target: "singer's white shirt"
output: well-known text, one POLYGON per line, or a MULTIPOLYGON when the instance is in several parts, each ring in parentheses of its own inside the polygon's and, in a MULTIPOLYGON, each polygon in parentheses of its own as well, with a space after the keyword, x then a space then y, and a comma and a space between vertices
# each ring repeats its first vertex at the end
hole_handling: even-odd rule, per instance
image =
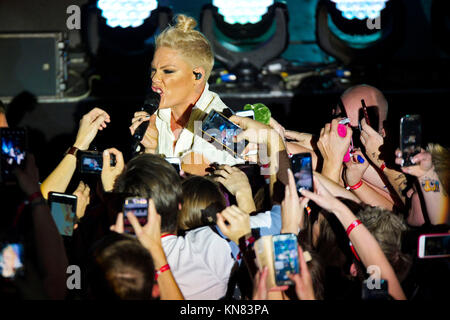
POLYGON ((171 129, 171 108, 159 109, 156 114, 156 126, 159 132, 157 153, 165 155, 167 157, 182 157, 191 152, 198 154, 202 154, 210 163, 215 162, 222 164, 234 165, 240 163, 244 163, 244 160, 235 158, 225 150, 219 150, 213 145, 194 133, 196 129, 201 135, 201 122, 212 109, 221 112, 226 106, 216 93, 209 91, 209 85, 206 83, 203 93, 193 108, 187 125, 181 132, 174 148, 175 137, 171 129))

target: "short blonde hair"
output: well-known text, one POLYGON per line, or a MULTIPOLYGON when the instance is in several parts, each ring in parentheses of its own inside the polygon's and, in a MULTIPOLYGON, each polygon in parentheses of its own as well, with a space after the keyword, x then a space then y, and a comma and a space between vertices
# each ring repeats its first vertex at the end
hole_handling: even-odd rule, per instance
POLYGON ((179 51, 182 56, 194 67, 203 67, 205 71, 205 80, 208 79, 213 67, 214 61, 214 54, 210 43, 202 33, 194 29, 197 23, 193 18, 181 14, 177 16, 176 25, 167 27, 156 39, 156 49, 163 47, 167 47, 179 51))

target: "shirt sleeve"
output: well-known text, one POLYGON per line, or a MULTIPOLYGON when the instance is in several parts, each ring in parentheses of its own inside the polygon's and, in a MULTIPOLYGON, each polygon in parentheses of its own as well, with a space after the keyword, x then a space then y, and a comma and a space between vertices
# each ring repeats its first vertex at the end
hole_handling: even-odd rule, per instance
POLYGON ((263 236, 270 235, 279 234, 281 230, 281 205, 274 205, 271 210, 250 217, 250 224, 252 229, 260 228, 260 235, 263 236))

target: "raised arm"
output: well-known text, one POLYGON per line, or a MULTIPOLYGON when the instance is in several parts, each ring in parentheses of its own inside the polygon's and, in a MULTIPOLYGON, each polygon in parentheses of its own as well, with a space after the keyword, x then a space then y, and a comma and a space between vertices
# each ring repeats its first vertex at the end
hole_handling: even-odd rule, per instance
POLYGON ((370 178, 369 182, 382 189, 386 183, 390 184, 395 192, 390 195, 395 198, 393 200, 399 199, 405 205, 405 197, 404 192, 407 186, 407 181, 406 177, 403 173, 391 168, 387 168, 385 163, 382 159, 381 150, 384 144, 384 140, 383 137, 366 123, 365 118, 361 122, 362 131, 361 132, 361 142, 364 146, 366 151, 366 155, 376 167, 378 170, 378 178, 373 174, 369 176, 366 170, 364 177, 365 179, 370 178))
MULTIPOLYGON (((73 145, 76 149, 84 151, 88 149, 90 144, 97 134, 98 130, 103 130, 110 121, 109 115, 104 111, 98 108, 94 108, 88 113, 84 115, 80 121, 80 125, 75 142, 73 145)), ((64 193, 75 171, 77 162, 76 155, 69 153, 67 153, 58 165, 42 183, 40 188, 43 196, 46 200, 48 197, 48 193, 51 191, 64 193)))
MULTIPOLYGON (((413 157, 412 160, 416 165, 409 167, 402 167, 403 172, 417 177, 420 187, 420 192, 422 192, 425 202, 426 208, 431 224, 443 224, 449 222, 449 197, 445 193, 445 191, 439 176, 436 171, 433 163, 431 154, 422 149, 420 153, 413 157)), ((411 214, 416 215, 423 214, 421 207, 417 208, 414 206, 420 206, 420 202, 416 201, 412 202, 411 214)), ((396 163, 402 165, 402 154, 400 150, 396 150, 396 163)), ((416 217, 409 217, 409 219, 413 219, 416 217)), ((417 217, 419 219, 422 217, 417 217)))
POLYGON ((341 176, 343 167, 343 159, 350 145, 352 134, 351 128, 347 127, 346 136, 344 137, 339 136, 338 131, 338 119, 333 119, 331 123, 327 123, 320 133, 320 137, 317 145, 323 158, 323 167, 321 173, 322 175, 339 184, 342 184, 341 176))
POLYGON ((261 173, 270 176, 270 190, 271 198, 274 199, 276 183, 278 181, 285 185, 287 182, 286 170, 289 165, 288 157, 286 152, 286 148, 282 137, 272 128, 257 121, 247 118, 235 116, 231 116, 230 120, 239 125, 244 131, 237 136, 235 141, 239 142, 244 139, 252 143, 256 143, 266 147, 267 148, 258 151, 259 161, 264 165, 268 165, 268 168, 264 168, 261 173))
POLYGON ((44 200, 40 195, 38 170, 35 165, 34 158, 30 153, 26 161, 26 166, 24 170, 16 169, 15 173, 21 188, 28 197, 35 194, 40 196, 34 198, 30 203, 32 210, 31 214, 32 218, 36 252, 40 264, 44 272, 43 278, 44 288, 50 299, 64 299, 66 294, 66 274, 68 262, 62 237, 59 233, 48 206, 44 200))
MULTIPOLYGON (((381 272, 381 278, 387 280, 389 284, 389 294, 395 299, 402 300, 406 299, 405 295, 398 279, 393 269, 376 240, 373 236, 363 224, 359 224, 349 233, 349 238, 362 262, 366 268, 372 265, 378 266, 381 272)), ((346 231, 351 224, 357 220, 356 216, 352 213, 350 209, 337 199, 322 185, 316 180, 317 193, 313 193, 307 190, 302 190, 301 193, 306 197, 312 200, 326 210, 333 212, 341 223, 346 231)))
POLYGON ((363 202, 369 205, 381 207, 390 210, 393 208, 393 203, 388 200, 362 180, 364 173, 370 165, 368 161, 360 150, 354 152, 353 156, 349 162, 345 163, 346 168, 345 171, 345 177, 346 183, 353 193, 363 202))
MULTIPOLYGON (((152 199, 149 199, 148 212, 148 221, 145 226, 141 226, 137 218, 132 213, 128 212, 127 216, 135 232, 136 236, 139 241, 150 253, 152 257, 155 269, 161 271, 156 279, 159 286, 160 296, 160 300, 185 300, 176 282, 170 269, 164 268, 162 271, 161 267, 168 266, 168 261, 162 246, 161 239, 161 217, 157 212, 154 203, 152 199)), ((112 226, 111 230, 119 233, 123 233, 123 213, 119 213, 117 218, 116 225, 112 226)))
POLYGON ((217 176, 215 180, 223 185, 232 195, 236 197, 237 205, 245 212, 249 214, 255 212, 256 208, 252 194, 251 186, 245 173, 241 170, 235 167, 232 167, 228 165, 221 165, 213 174, 217 176))

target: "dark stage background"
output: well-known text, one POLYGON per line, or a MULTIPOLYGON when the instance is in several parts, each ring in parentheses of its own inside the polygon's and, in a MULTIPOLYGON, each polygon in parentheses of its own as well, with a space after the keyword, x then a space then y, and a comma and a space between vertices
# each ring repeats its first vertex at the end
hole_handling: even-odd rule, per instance
MULTIPOLYGON (((430 13, 431 1, 407 0, 402 1, 405 11, 405 35, 395 52, 382 64, 374 63, 359 71, 352 82, 373 84, 384 92, 389 103, 389 120, 393 127, 393 143, 398 140, 398 123, 401 115, 419 113, 423 118, 424 142, 438 142, 448 147, 448 117, 446 111, 450 102, 449 67, 449 55, 434 42, 430 13)), ((94 107, 104 108, 111 116, 112 124, 93 141, 99 150, 114 146, 125 152, 129 147, 129 126, 132 115, 142 102, 142 95, 132 93, 127 89, 135 83, 143 84, 142 79, 148 76, 148 65, 151 59, 150 55, 139 59, 127 57, 120 59, 115 56, 106 58, 105 68, 110 68, 112 75, 110 80, 97 85, 89 97, 78 102, 36 102, 32 96, 23 96, 15 103, 30 110, 18 119, 17 126, 28 126, 31 131, 30 139, 43 178, 57 165, 66 149, 73 143, 80 117, 94 107), (137 66, 141 69, 139 73, 114 73, 115 70, 128 70, 137 66)), ((262 102, 269 106, 274 117, 287 128, 305 132, 318 133, 324 124, 331 107, 347 85, 341 83, 337 85, 331 80, 318 76, 307 79, 298 87, 283 93, 278 97, 250 97, 251 89, 242 90, 247 96, 235 92, 221 94, 222 100, 234 110, 238 110, 248 103, 262 102)), ((80 68, 83 72, 92 73, 82 33, 77 30, 67 30, 66 23, 67 16, 66 8, 73 4, 81 6, 88 4, 87 0, 0 0, 0 32, 23 32, 63 31, 68 33, 69 47, 69 58, 78 58, 79 63, 73 63, 74 68, 80 68)), ((289 25, 290 43, 281 57, 305 66, 323 65, 337 62, 317 45, 315 35, 315 14, 316 0, 291 0, 286 2, 290 16, 289 25)), ((170 5, 174 13, 185 13, 199 19, 201 7, 210 1, 163 0, 159 4, 170 5)))

